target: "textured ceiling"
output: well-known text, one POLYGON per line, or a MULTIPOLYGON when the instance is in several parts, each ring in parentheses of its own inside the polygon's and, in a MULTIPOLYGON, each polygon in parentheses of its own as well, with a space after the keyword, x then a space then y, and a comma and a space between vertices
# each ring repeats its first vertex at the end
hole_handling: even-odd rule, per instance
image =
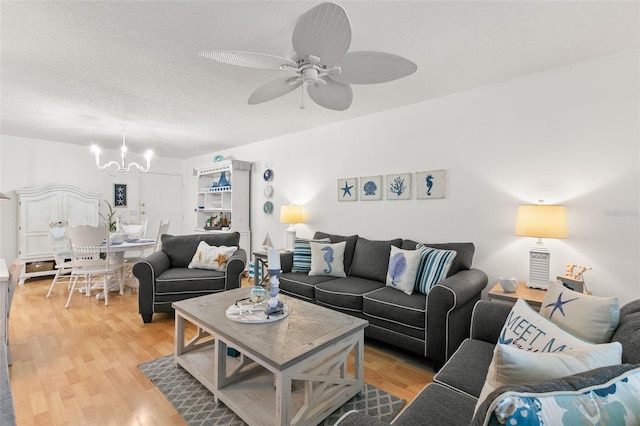
POLYGON ((306 109, 300 110, 301 90, 264 104, 249 106, 246 101, 254 89, 282 75, 280 71, 265 71, 236 67, 205 60, 197 55, 198 50, 223 49, 250 51, 285 56, 291 48, 291 36, 297 17, 320 2, 280 1, 96 1, 1 1, 1 133, 5 134, 87 145, 94 141, 107 148, 118 149, 124 127, 131 152, 152 147, 157 155, 186 158, 418 102, 440 96, 638 48, 640 43, 638 1, 441 1, 407 2, 385 1, 340 1, 351 21, 353 35, 351 50, 376 50, 401 55, 418 64, 418 72, 406 78, 385 84, 353 86, 354 102, 348 110, 340 112, 326 110, 305 99, 306 109))

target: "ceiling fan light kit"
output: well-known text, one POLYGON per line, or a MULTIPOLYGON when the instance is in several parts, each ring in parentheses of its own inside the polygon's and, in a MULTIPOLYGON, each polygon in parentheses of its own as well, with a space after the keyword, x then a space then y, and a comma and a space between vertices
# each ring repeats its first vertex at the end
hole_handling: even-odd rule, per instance
POLYGON ((351 25, 345 10, 339 5, 332 3, 322 3, 300 16, 293 31, 292 42, 295 54, 290 58, 258 53, 226 50, 215 50, 199 52, 200 57, 227 64, 258 69, 277 70, 297 73, 294 77, 289 76, 269 82, 255 90, 248 99, 248 103, 253 105, 269 101, 291 92, 302 86, 306 87, 309 97, 320 106, 333 110, 342 111, 350 107, 353 97, 350 84, 378 84, 406 77, 417 70, 417 65, 411 61, 400 56, 383 52, 369 51, 348 52, 351 42, 351 25))

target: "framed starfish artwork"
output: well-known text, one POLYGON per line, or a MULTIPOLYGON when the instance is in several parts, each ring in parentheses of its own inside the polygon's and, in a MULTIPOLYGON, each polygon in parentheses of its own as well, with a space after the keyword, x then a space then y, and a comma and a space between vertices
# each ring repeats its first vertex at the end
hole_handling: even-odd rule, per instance
POLYGON ((357 176, 352 178, 344 178, 338 179, 337 186, 337 197, 338 201, 357 201, 358 197, 358 180, 357 176))
POLYGON ((127 184, 114 184, 114 207, 127 208, 127 184))

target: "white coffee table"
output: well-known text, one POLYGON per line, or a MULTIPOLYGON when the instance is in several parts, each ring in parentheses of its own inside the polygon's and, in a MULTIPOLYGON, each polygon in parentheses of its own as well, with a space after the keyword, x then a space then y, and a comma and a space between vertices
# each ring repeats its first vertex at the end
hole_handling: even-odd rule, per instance
POLYGON ((367 321, 286 296, 280 294, 280 298, 290 309, 289 315, 281 320, 262 324, 248 324, 226 319, 225 311, 231 305, 249 295, 250 288, 241 288, 211 295, 174 302, 176 335, 175 346, 175 360, 212 392, 216 401, 220 400, 250 425, 316 425, 364 388, 363 372, 364 328, 368 325, 367 321), (197 326, 197 336, 185 342, 185 321, 197 326), (355 371, 353 375, 347 373, 347 362, 352 352, 355 358, 355 371), (227 355, 227 348, 235 348, 241 355, 235 358, 227 355))

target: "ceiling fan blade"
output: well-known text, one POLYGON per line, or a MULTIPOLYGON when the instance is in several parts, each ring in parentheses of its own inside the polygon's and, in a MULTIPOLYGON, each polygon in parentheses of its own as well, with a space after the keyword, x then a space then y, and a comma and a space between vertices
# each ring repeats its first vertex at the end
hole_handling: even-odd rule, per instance
POLYGON ((353 93, 351 87, 347 84, 339 83, 328 78, 325 85, 321 82, 308 85, 307 90, 311 99, 319 105, 332 110, 343 111, 350 107, 353 97, 353 93))
POLYGON ((298 56, 305 59, 310 55, 318 56, 322 63, 331 65, 343 57, 348 50, 351 42, 351 26, 345 10, 339 5, 331 3, 322 3, 300 16, 294 30, 292 40, 294 49, 298 56))
POLYGON ((252 68, 274 70, 279 70, 282 65, 288 65, 293 67, 297 67, 296 63, 286 58, 271 55, 249 52, 220 50, 198 51, 198 55, 204 58, 227 64, 252 68))
POLYGON ((349 52, 339 61, 335 65, 341 68, 340 74, 331 74, 331 78, 339 82, 353 84, 371 84, 382 83, 402 78, 414 73, 417 69, 417 65, 411 61, 400 56, 383 52, 367 51, 360 51, 356 52, 349 52))
POLYGON ((303 84, 301 79, 288 77, 286 78, 281 78, 270 82, 256 89, 250 96, 248 100, 249 104, 253 105, 269 101, 286 94, 294 90, 303 84))

